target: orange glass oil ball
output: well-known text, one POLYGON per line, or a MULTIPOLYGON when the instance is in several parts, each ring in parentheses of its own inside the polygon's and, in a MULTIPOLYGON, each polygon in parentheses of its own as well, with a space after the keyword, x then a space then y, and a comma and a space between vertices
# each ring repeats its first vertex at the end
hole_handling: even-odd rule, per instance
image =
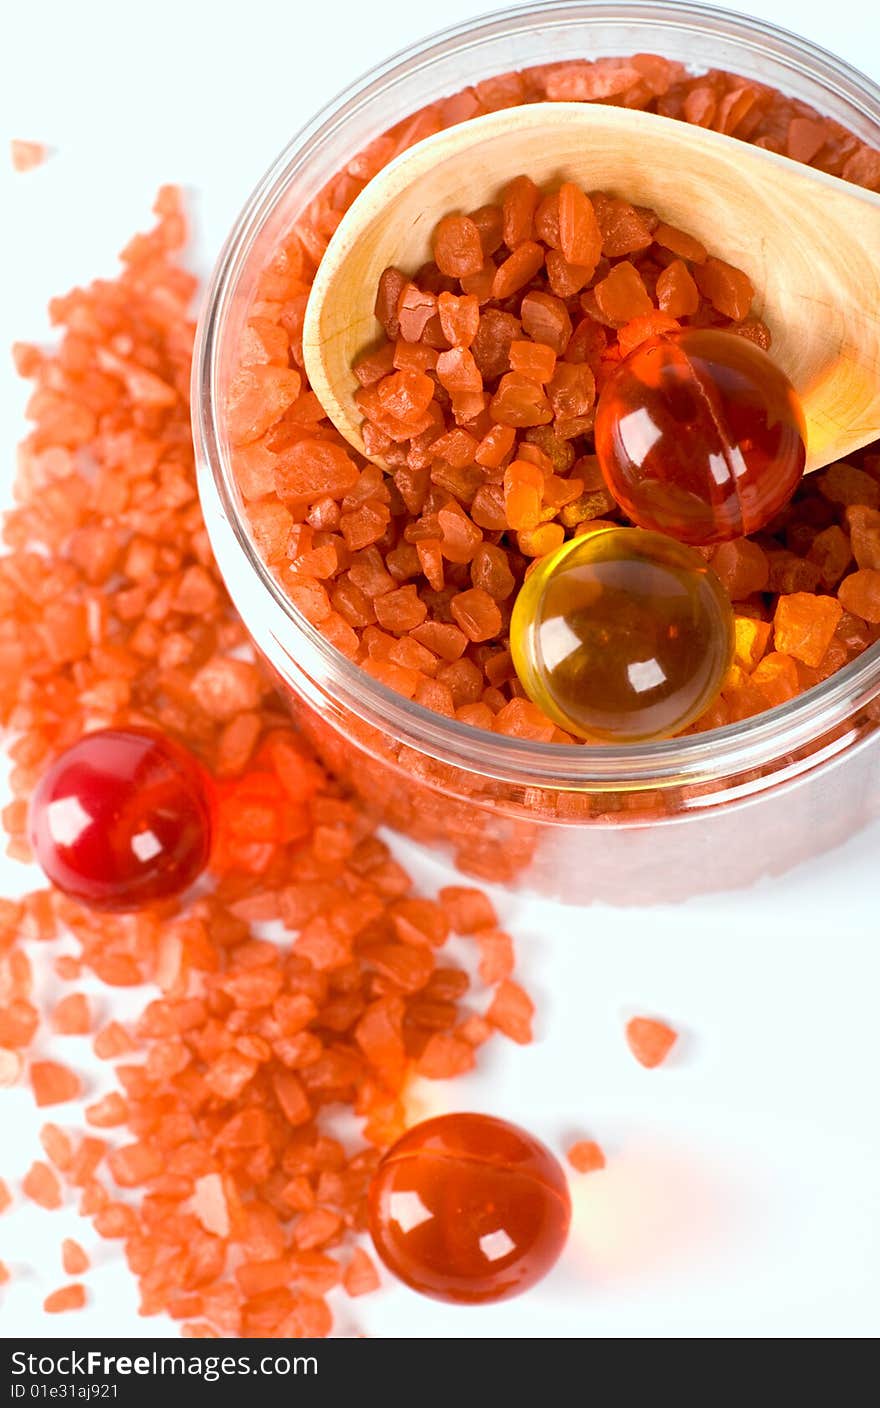
POLYGON ((478 1114, 460 1112, 428 1120, 410 1129, 384 1156, 373 1179, 369 1199, 369 1227, 376 1251, 391 1272, 414 1290, 440 1300, 464 1303, 491 1302, 519 1294, 538 1282, 554 1265, 567 1240, 571 1211, 567 1182, 560 1164, 542 1143, 512 1123, 478 1114))
POLYGON ((638 529, 608 528, 574 538, 538 562, 526 578, 515 603, 510 626, 511 649, 517 674, 527 694, 547 715, 572 734, 599 741, 626 743, 659 740, 680 732, 714 700, 733 657, 734 613, 724 588, 698 552, 668 537, 638 529))
POLYGON ((629 517, 641 527, 666 533, 683 542, 703 546, 759 531, 788 501, 802 476, 806 459, 804 419, 797 394, 786 376, 765 351, 741 335, 710 329, 688 329, 648 340, 630 354, 606 383, 596 408, 595 449, 608 488, 629 517))

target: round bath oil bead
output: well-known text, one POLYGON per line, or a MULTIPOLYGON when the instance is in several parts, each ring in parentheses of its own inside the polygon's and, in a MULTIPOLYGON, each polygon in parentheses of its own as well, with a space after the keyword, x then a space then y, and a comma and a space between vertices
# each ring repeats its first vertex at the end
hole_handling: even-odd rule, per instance
POLYGON ((699 716, 717 694, 734 652, 734 611, 721 584, 699 553, 669 537, 632 528, 608 528, 578 536, 535 564, 515 601, 510 630, 512 657, 521 684, 533 702, 568 732, 591 740, 618 743, 652 741, 676 735, 699 716))
POLYGON ((610 492, 634 523, 694 545, 716 543, 759 531, 788 502, 803 474, 806 456, 804 419, 797 394, 786 376, 766 352, 744 337, 730 332, 694 328, 649 339, 628 356, 605 384, 597 406, 595 424, 596 453, 610 492))
POLYGON ((207 780, 198 762, 187 750, 158 732, 137 728, 112 728, 89 733, 59 755, 40 779, 33 796, 30 813, 30 834, 36 858, 50 881, 61 891, 93 909, 129 912, 181 893, 195 880, 209 859, 211 824, 207 780))
POLYGON ((414 1290, 442 1301, 477 1303, 506 1299, 530 1288, 552 1268, 566 1243, 572 1210, 566 1180, 559 1162, 541 1142, 512 1123, 478 1114, 466 1113, 436 1117, 411 1128, 385 1155, 374 1176, 369 1194, 369 1227, 377 1253, 391 1272, 414 1290))

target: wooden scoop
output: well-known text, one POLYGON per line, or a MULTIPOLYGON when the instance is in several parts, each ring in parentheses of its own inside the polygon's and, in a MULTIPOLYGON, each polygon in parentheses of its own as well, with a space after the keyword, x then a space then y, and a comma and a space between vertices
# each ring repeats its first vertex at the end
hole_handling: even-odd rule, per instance
POLYGON ((801 395, 808 428, 807 472, 843 457, 880 436, 880 196, 734 138, 675 120, 613 106, 573 103, 543 103, 501 111, 468 121, 417 143, 373 178, 343 218, 324 255, 309 299, 304 326, 304 363, 311 385, 339 432, 363 453, 352 363, 382 334, 373 310, 380 274, 391 264, 410 274, 431 258, 431 234, 441 216, 497 201, 509 180, 525 172, 542 187, 570 181, 654 208, 663 220, 696 236, 717 256, 746 271, 756 288, 754 311, 772 330, 772 354, 801 395))

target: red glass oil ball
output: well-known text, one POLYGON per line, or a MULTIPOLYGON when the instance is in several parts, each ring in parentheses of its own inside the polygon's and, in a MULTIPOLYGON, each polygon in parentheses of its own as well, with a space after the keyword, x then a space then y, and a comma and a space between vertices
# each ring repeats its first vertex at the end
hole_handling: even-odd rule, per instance
POLYGON ((715 543, 757 532, 788 502, 802 476, 806 459, 804 418, 797 395, 784 373, 760 347, 736 333, 697 328, 649 339, 628 356, 605 385, 596 408, 595 449, 609 490, 634 523, 696 546, 715 543))
POLYGON ((734 653, 734 617, 729 598, 701 554, 667 536, 632 528, 609 528, 579 535, 535 563, 519 591, 511 618, 510 641, 514 666, 526 694, 551 718, 573 735, 611 743, 652 742, 679 733, 705 710, 718 693, 734 653))
POLYGON ((390 1271, 414 1290, 440 1300, 465 1303, 491 1302, 519 1294, 538 1282, 553 1266, 567 1241, 571 1210, 567 1184, 560 1164, 541 1142, 511 1123, 483 1115, 462 1112, 431 1119, 411 1128, 384 1156, 374 1176, 369 1195, 369 1227, 378 1254, 390 1271))
POLYGON ((212 832, 207 778, 191 753, 158 732, 137 728, 111 728, 87 734, 57 757, 37 784, 31 805, 30 830, 35 856, 50 881, 62 892, 96 910, 131 911, 182 892, 196 879, 208 860, 212 832))

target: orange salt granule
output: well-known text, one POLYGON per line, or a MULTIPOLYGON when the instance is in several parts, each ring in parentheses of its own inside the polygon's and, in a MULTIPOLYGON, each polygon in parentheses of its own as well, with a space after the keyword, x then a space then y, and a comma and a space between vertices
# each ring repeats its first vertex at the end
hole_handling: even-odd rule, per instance
POLYGON ((134 1043, 125 1030, 118 1022, 112 1021, 100 1031, 96 1035, 92 1044, 95 1055, 104 1060, 112 1060, 129 1053, 135 1049, 134 1043))
POLYGON ((0 1048, 0 1088, 9 1088, 17 1083, 24 1067, 24 1062, 19 1052, 5 1048, 0 1048))
POLYGON ((588 1173, 604 1169, 606 1165, 606 1159, 600 1145, 592 1140, 581 1140, 571 1144, 566 1153, 566 1157, 571 1166, 580 1173, 588 1173))
POLYGON ((362 1248, 358 1247, 354 1251, 343 1277, 343 1285, 349 1297, 356 1297, 373 1291, 379 1288, 380 1283, 378 1274, 369 1256, 362 1248))
POLYGON ((644 1017, 634 1017, 627 1023, 625 1033, 627 1042, 633 1055, 639 1063, 647 1068, 654 1068, 663 1063, 676 1041, 679 1033, 660 1020, 644 1017))
POLYGON ((39 1130, 39 1138, 44 1151, 51 1162, 58 1170, 67 1171, 72 1167, 74 1156, 73 1147, 70 1136, 63 1130, 53 1123, 47 1123, 39 1130))
POLYGON ((70 1238, 65 1238, 62 1243, 62 1264, 66 1275, 73 1276, 81 1275, 90 1268, 90 1259, 78 1242, 70 1238))
POLYGON ((74 993, 66 996, 57 1003, 52 1014, 52 1022, 56 1032, 67 1035, 86 1034, 91 1030, 91 1017, 88 999, 84 994, 74 993))
POLYGON ((521 986, 505 977, 498 985, 492 1002, 486 1013, 487 1020, 505 1035, 518 1044, 528 1044, 532 1039, 532 1020, 534 1013, 534 1004, 521 986))
POLYGON ((777 650, 813 667, 819 666, 833 639, 844 609, 840 601, 832 597, 802 592, 780 596, 773 619, 774 644, 777 650))
POLYGON ((48 154, 48 148, 43 144, 38 142, 19 139, 12 139, 10 143, 11 158, 13 169, 19 173, 24 173, 37 167, 46 161, 48 154))
POLYGON ((47 1060, 32 1063, 30 1067, 30 1079, 36 1103, 40 1107, 61 1103, 76 1099, 81 1092, 81 1082, 78 1076, 67 1067, 57 1061, 47 1060))
POLYGON ((58 1289, 47 1296, 43 1302, 43 1311, 50 1314, 62 1313, 83 1308, 87 1300, 85 1287, 80 1283, 74 1283, 58 1289))
POLYGON ((49 1210, 58 1209, 62 1203, 61 1186, 57 1176, 48 1164, 38 1160, 34 1162, 22 1181, 22 1190, 30 1200, 49 1210))
POLYGON ((12 1198, 7 1185, 4 1179, 0 1178, 0 1215, 12 1204, 12 1198))

